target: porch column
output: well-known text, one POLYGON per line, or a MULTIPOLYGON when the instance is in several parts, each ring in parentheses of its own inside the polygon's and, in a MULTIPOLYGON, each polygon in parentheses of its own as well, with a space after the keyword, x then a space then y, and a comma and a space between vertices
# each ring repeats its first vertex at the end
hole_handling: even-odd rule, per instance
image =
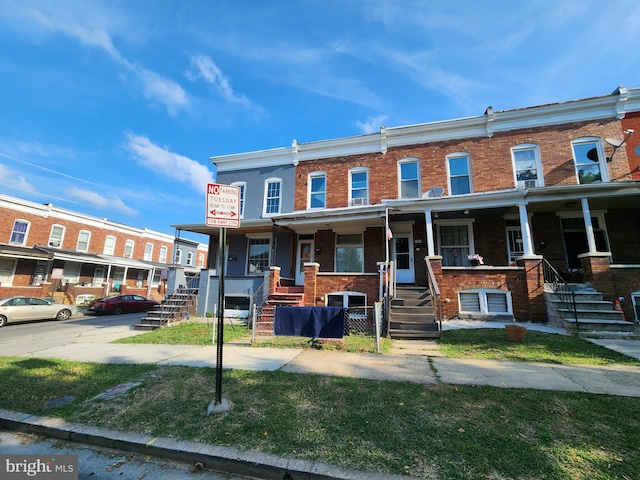
POLYGON ((278 286, 280 286, 280 274, 281 268, 276 266, 272 266, 269 268, 268 289, 268 294, 276 293, 275 292, 278 286))
POLYGON ((319 263, 313 262, 308 262, 304 264, 304 306, 316 306, 317 282, 317 274, 319 270, 319 263))
POLYGON ((591 218, 589 203, 587 198, 582 198, 581 203, 583 214, 586 232, 588 245, 588 253, 597 253, 597 248, 591 218))
POLYGON ((526 204, 523 203, 518 204, 521 228, 523 240, 523 256, 530 256, 534 255, 532 238, 531 235, 531 230, 527 210, 526 204))
POLYGON ((435 256, 435 249, 433 232, 432 209, 425 209, 425 223, 427 243, 427 256, 431 257, 435 256))
MULTIPOLYGON (((528 320, 532 322, 543 322, 546 317, 546 306, 544 298, 544 278, 542 270, 542 256, 531 256, 529 257, 521 257, 518 261, 518 265, 524 267, 524 287, 527 298, 528 316, 528 320)), ((514 299, 514 316, 518 315, 522 310, 522 315, 525 315, 525 311, 523 311, 517 303, 517 299, 514 299)))

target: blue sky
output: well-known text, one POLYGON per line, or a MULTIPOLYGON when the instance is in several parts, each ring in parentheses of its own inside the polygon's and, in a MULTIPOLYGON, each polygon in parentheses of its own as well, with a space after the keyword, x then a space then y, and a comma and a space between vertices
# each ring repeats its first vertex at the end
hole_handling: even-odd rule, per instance
POLYGON ((501 110, 609 94, 620 84, 640 88, 640 3, 635 0, 420 1, 404 0, 162 0, 0 0, 0 193, 67 208, 131 225, 173 234, 170 224, 205 222, 205 184, 215 179, 211 156, 288 146, 295 140, 305 142, 377 132, 381 125, 394 126, 481 115, 489 105, 501 110))

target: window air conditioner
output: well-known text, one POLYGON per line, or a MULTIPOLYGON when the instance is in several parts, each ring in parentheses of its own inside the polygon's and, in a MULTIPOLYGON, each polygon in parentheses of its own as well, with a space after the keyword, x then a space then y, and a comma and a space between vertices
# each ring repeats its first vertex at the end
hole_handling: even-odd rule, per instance
POLYGON ((350 202, 350 206, 360 206, 367 205, 368 203, 366 198, 352 198, 350 202))

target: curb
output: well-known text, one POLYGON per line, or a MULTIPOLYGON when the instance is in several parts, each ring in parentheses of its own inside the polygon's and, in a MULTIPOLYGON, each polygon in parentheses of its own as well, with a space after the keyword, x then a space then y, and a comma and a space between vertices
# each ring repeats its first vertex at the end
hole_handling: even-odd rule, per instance
POLYGON ((282 457, 256 451, 244 451, 231 447, 218 446, 135 433, 118 431, 80 424, 69 423, 59 418, 43 417, 0 409, 0 429, 43 436, 76 443, 123 451, 194 464, 201 463, 207 470, 268 480, 329 480, 333 479, 348 480, 406 480, 405 476, 350 470, 324 463, 292 458, 282 457))

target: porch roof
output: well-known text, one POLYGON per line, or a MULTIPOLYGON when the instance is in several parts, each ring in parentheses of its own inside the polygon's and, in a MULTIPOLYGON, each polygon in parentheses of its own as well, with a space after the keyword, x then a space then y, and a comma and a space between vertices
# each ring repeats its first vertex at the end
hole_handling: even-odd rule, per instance
POLYGON ((9 258, 36 259, 48 260, 52 258, 52 257, 49 253, 38 250, 32 247, 27 247, 15 245, 5 244, 0 244, 0 257, 9 258))
POLYGON ((87 263, 99 265, 109 265, 148 270, 152 269, 153 265, 142 262, 137 260, 101 254, 85 253, 68 250, 60 250, 43 246, 37 246, 38 249, 51 254, 54 260, 60 260, 81 263, 87 263))

